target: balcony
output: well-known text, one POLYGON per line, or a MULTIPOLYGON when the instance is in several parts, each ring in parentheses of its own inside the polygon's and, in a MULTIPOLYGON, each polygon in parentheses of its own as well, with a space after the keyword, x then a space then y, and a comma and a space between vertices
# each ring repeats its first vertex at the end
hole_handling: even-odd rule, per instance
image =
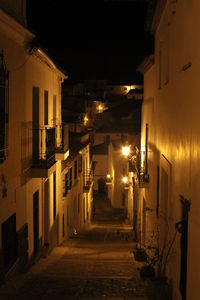
POLYGON ((85 193, 89 193, 91 187, 93 183, 93 174, 92 169, 90 169, 85 173, 83 175, 83 192, 85 193))
POLYGON ((68 125, 56 125, 55 131, 56 137, 56 141, 55 156, 56 160, 66 160, 69 155, 68 141, 69 133, 68 125))
POLYGON ((146 187, 149 182, 149 174, 146 172, 144 167, 141 167, 139 179, 139 187, 143 188, 146 187))
POLYGON ((148 182, 149 182, 148 165, 148 161, 147 152, 145 151, 138 151, 140 150, 136 147, 135 155, 133 157, 130 165, 129 170, 136 173, 138 178, 139 184, 139 185, 141 188, 145 187, 148 182))
POLYGON ((32 159, 31 176, 34 178, 48 178, 55 170, 55 161, 56 163, 55 156, 55 128, 49 127, 41 127, 43 128, 36 129, 32 129, 32 159))

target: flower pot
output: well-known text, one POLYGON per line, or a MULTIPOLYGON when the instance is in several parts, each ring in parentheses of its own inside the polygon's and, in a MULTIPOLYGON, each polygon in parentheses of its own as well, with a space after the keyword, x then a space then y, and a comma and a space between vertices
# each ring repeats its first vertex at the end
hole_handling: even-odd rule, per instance
POLYGON ((149 265, 147 265, 143 266, 140 270, 140 276, 142 279, 146 279, 155 277, 155 270, 153 266, 149 265))
POLYGON ((142 248, 137 248, 133 251, 135 260, 140 262, 144 262, 146 261, 148 256, 147 255, 146 251, 142 248))

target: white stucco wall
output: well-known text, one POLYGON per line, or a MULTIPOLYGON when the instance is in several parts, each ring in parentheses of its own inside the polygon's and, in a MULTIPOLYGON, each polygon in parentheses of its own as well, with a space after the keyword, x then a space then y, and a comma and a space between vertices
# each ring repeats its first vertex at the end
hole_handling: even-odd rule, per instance
MULTIPOLYGON (((149 173, 150 177, 149 186, 143 192, 147 202, 154 210, 156 203, 156 165, 159 164, 160 168, 160 209, 166 210, 170 225, 170 232, 173 234, 175 223, 181 220, 181 204, 179 198, 180 195, 191 201, 191 211, 189 212, 188 245, 187 299, 196 300, 199 298, 198 291, 198 280, 200 273, 200 263, 197 250, 199 246, 198 232, 200 228, 199 219, 200 212, 199 197, 199 155, 200 138, 199 131, 199 79, 199 63, 200 65, 199 52, 200 46, 198 36, 200 3, 196 0, 192 1, 182 0, 174 4, 168 1, 155 36, 155 66, 145 74, 144 89, 144 99, 142 119, 142 144, 145 145, 145 124, 149 123, 149 151, 149 173), (159 85, 160 46, 161 48, 161 76, 159 85), (168 184, 164 187, 166 175, 168 179, 168 184), (172 15, 172 9, 176 12, 172 15)), ((180 270, 180 235, 178 235, 174 246, 173 255, 171 255, 168 267, 168 277, 173 279, 174 293, 174 299, 181 299, 179 290, 180 270)), ((155 210, 153 214, 148 213, 148 228, 155 220, 155 210)))

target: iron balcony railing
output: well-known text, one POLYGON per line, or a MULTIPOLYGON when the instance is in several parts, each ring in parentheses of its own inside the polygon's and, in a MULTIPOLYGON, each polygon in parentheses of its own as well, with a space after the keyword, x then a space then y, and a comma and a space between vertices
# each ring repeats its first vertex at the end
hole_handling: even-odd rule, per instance
POLYGON ((83 191, 85 192, 89 192, 91 186, 93 181, 93 171, 92 169, 93 168, 89 169, 84 173, 83 174, 83 191))
POLYGON ((68 144, 69 130, 68 125, 64 124, 62 125, 56 125, 55 129, 55 133, 56 143, 55 148, 56 152, 60 153, 65 152, 68 150, 68 144))
POLYGON ((148 183, 149 179, 148 168, 148 152, 146 151, 140 151, 136 146, 135 148, 135 152, 130 162, 129 167, 129 171, 135 172, 137 175, 139 183, 141 186, 145 183, 148 183))
POLYGON ((32 143, 33 150, 32 163, 33 167, 37 167, 48 168, 55 162, 55 128, 49 127, 45 127, 41 128, 33 128, 33 145, 32 143))

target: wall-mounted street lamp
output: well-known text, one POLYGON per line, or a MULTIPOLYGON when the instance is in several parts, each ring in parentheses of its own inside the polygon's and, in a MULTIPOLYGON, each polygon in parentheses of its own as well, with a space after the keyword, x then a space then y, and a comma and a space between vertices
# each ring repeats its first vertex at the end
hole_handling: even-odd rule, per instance
POLYGON ((103 107, 100 103, 98 106, 98 112, 101 113, 103 112, 103 107))
POLYGON ((129 189, 130 185, 129 180, 127 176, 124 176, 122 179, 122 184, 123 182, 124 189, 129 189))
POLYGON ((112 184, 113 180, 113 177, 109 174, 107 174, 106 177, 106 183, 107 185, 112 184))
POLYGON ((122 155, 127 158, 130 154, 130 150, 131 152, 130 147, 131 146, 123 146, 122 149, 122 155))
POLYGON ((124 176, 122 179, 122 181, 125 185, 126 184, 128 183, 128 177, 124 176))
POLYGON ((84 125, 87 126, 88 124, 88 120, 89 120, 86 114, 84 117, 84 125))
POLYGON ((122 147, 122 154, 125 158, 129 160, 129 165, 130 169, 129 170, 133 172, 137 173, 140 184, 142 182, 147 182, 149 181, 148 168, 148 157, 147 153, 148 149, 144 151, 141 151, 136 147, 135 146, 133 151, 132 151, 130 146, 126 146, 128 145, 122 147))

